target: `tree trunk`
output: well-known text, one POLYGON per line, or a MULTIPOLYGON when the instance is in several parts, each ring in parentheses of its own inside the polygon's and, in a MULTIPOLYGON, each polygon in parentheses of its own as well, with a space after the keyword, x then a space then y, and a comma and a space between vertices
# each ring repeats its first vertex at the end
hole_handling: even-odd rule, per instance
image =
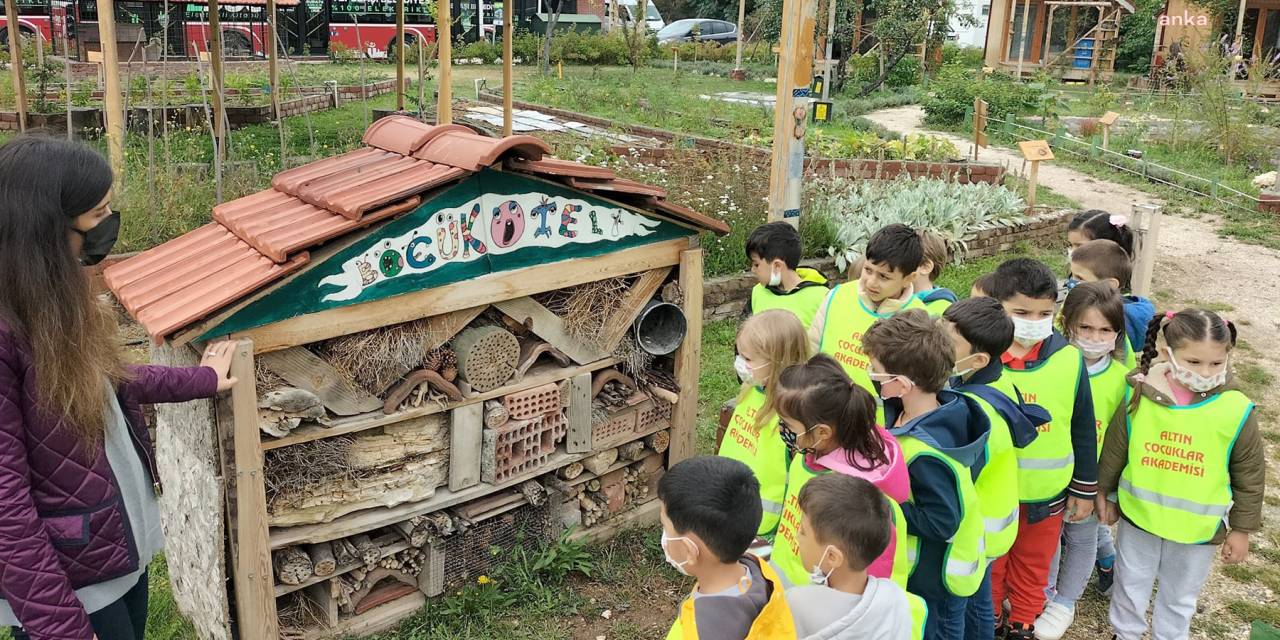
POLYGON ((549 15, 543 42, 542 69, 542 75, 550 75, 550 65, 551 46, 552 38, 560 17, 563 5, 563 0, 557 0, 554 7, 549 15))
POLYGON ((863 86, 858 94, 858 98, 865 97, 874 91, 882 85, 894 68, 906 54, 905 48, 900 52, 895 53, 892 58, 885 66, 878 78, 871 83, 863 86))

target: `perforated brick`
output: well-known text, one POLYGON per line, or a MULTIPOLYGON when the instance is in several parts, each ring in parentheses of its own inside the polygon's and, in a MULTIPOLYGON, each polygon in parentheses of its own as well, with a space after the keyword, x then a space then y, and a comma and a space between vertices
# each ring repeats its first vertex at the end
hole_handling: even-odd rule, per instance
POLYGON ((592 426, 592 450, 598 450, 611 447, 625 442, 634 439, 637 425, 638 412, 634 409, 626 409, 620 412, 613 414, 606 420, 592 426))
POLYGON ((557 383, 548 383, 548 384, 508 395, 503 398, 503 403, 513 420, 526 420, 541 416, 561 409, 561 389, 557 383))
POLYGON ((498 483, 541 467, 555 453, 557 443, 567 435, 567 421, 562 412, 556 411, 535 418, 523 420, 512 420, 498 429, 486 429, 483 436, 484 450, 482 457, 482 481, 490 483, 498 483))
POLYGON ((672 412, 672 404, 659 399, 654 399, 651 406, 641 411, 638 416, 635 432, 645 434, 668 427, 672 412))

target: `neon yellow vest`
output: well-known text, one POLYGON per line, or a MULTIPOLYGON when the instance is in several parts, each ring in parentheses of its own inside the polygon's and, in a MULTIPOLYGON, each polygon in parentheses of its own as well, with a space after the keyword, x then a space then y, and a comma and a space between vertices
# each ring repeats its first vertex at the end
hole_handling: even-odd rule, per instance
MULTIPOLYGON (((808 480, 831 471, 824 469, 814 469, 805 461, 805 456, 799 455, 793 457, 788 478, 785 506, 777 530, 770 561, 784 576, 790 585, 798 586, 810 583, 810 568, 804 566, 799 554, 798 538, 801 516, 798 500, 800 491, 808 480)), ((893 567, 890 578, 905 591, 910 568, 907 556, 908 544, 905 519, 898 503, 886 495, 886 501, 890 504, 895 535, 895 547, 893 567)))
POLYGON ((1214 537, 1230 509, 1232 498, 1228 465, 1235 442, 1254 405, 1245 395, 1237 391, 1225 391, 1196 404, 1169 407, 1141 398, 1137 409, 1128 416, 1129 444, 1128 459, 1118 485, 1120 509, 1133 524, 1154 535, 1183 544, 1205 543, 1214 537))
POLYGON ((924 632, 927 621, 928 613, 927 603, 920 597, 914 594, 907 592, 906 594, 912 618, 913 625, 911 632, 911 640, 922 640, 924 636, 924 632))
MULTIPOLYGON (((773 585, 770 598, 756 619, 744 640, 776 640, 786 638, 796 638, 797 634, 792 616, 784 596, 783 589, 775 572, 766 562, 757 559, 764 578, 773 585)), ((681 604, 677 617, 667 636, 667 640, 699 640, 695 619, 694 600, 691 594, 681 604)))
POLYGON ((940 299, 925 303, 924 304, 925 308, 931 317, 940 317, 953 304, 950 300, 940 299))
MULTIPOLYGON (((862 335, 879 319, 891 317, 893 313, 880 314, 868 309, 859 296, 857 282, 841 284, 832 291, 830 303, 827 308, 818 351, 830 355, 839 362, 855 383, 867 390, 874 398, 878 396, 868 374, 869 360, 862 348, 862 335)), ((923 309, 925 305, 914 295, 900 310, 923 309)))
POLYGON ((825 278, 815 270, 803 267, 796 270, 804 282, 815 282, 824 286, 804 286, 785 295, 778 295, 759 283, 754 286, 751 293, 751 309, 754 315, 769 309, 785 309, 795 314, 805 328, 809 327, 829 292, 825 278))
POLYGON ((1001 377, 992 385, 1016 401, 1013 386, 1021 391, 1024 402, 1038 404, 1050 413, 1051 421, 1039 427, 1036 439, 1025 448, 1015 450, 1018 463, 1018 489, 1021 502, 1028 503, 1043 502, 1057 497, 1070 483, 1074 467, 1074 456, 1071 435, 1071 421, 1081 369, 1082 358, 1076 347, 1067 345, 1032 369, 1020 370, 1005 367, 1001 377))
POLYGON ((993 406, 975 394, 968 393, 964 394, 975 400, 987 416, 991 426, 986 447, 986 461, 975 485, 984 524, 986 556, 992 561, 1006 554, 1013 545, 1018 529, 1019 503, 1017 458, 1010 431, 1006 421, 993 406))
MULTIPOLYGON (((931 456, 937 458, 949 467, 955 477, 962 510, 959 528, 948 543, 944 557, 943 582, 950 593, 958 597, 969 597, 976 592, 985 576, 987 561, 985 550, 985 535, 981 510, 969 469, 915 437, 906 435, 897 437, 908 465, 919 456, 931 456)), ((918 560, 920 541, 918 537, 908 534, 908 557, 914 574, 918 560)))
POLYGON ((779 422, 776 416, 769 419, 760 429, 756 431, 756 417, 766 401, 766 395, 758 387, 750 387, 740 400, 733 413, 719 451, 719 455, 743 462, 752 470, 759 482, 763 517, 757 534, 763 537, 772 537, 780 518, 786 493, 788 457, 786 447, 779 434, 779 422))
POLYGON ((1112 359, 1106 369, 1094 374, 1090 374, 1090 386, 1097 432, 1097 450, 1099 459, 1106 431, 1111 420, 1122 403, 1128 387, 1126 376, 1130 369, 1125 364, 1112 359))

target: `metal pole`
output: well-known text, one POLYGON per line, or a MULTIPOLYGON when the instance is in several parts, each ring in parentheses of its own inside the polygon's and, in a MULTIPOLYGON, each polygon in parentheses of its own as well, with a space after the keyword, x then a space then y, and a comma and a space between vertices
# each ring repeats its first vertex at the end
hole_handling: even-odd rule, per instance
POLYGON ((405 69, 405 48, 404 44, 405 34, 405 0, 397 0, 395 12, 396 26, 396 49, 395 54, 397 59, 396 68, 396 84, 397 88, 396 103, 396 111, 404 111, 405 69))
MULTIPOLYGON (((832 64, 833 46, 834 33, 835 29, 836 11, 837 0, 828 0, 828 14, 827 33, 825 49, 825 57, 823 73, 822 100, 827 100, 829 96, 832 64)), ((922 60, 922 69, 924 62, 923 57, 922 60)))
POLYGON ((508 0, 504 3, 503 48, 503 136, 511 136, 513 132, 513 21, 507 9, 507 5, 514 6, 514 0, 508 0))
POLYGON ((18 26, 18 12, 16 0, 5 0, 5 13, 7 20, 7 24, 12 82, 15 94, 15 102, 18 114, 19 130, 25 133, 27 118, 27 105, 20 38, 21 36, 18 26))
POLYGON ((768 216, 768 221, 785 220, 798 228, 799 223, 804 153, 804 135, 812 77, 812 57, 815 27, 815 0, 783 0, 782 25, 773 132, 773 151, 771 165, 768 216))
POLYGON ((122 106, 113 0, 97 0, 102 58, 102 67, 104 79, 104 98, 106 133, 108 140, 108 154, 115 178, 117 191, 123 187, 125 123, 122 106))
POLYGON ((451 6, 452 0, 439 0, 438 5, 437 34, 437 41, 438 60, 440 68, 440 76, 438 84, 437 117, 437 124, 450 124, 452 120, 451 103, 451 51, 452 25, 451 6))

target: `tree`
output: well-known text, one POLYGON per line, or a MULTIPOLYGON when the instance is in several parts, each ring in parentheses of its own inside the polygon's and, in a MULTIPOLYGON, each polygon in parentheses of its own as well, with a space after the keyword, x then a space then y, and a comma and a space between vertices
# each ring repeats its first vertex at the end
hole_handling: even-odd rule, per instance
POLYGON ((1116 57, 1116 68, 1144 74, 1149 70, 1156 29, 1156 17, 1164 8, 1165 0, 1136 0, 1134 12, 1123 17, 1119 27, 1119 40, 1116 57))
POLYGON ((542 50, 541 70, 543 75, 550 75, 551 42, 561 14, 563 9, 565 0, 547 0, 548 7, 550 11, 546 25, 546 30, 544 34, 542 50))
POLYGON ((871 6, 875 9, 877 17, 871 27, 871 31, 879 45, 881 59, 885 62, 878 78, 860 88, 859 97, 867 95, 883 84, 898 63, 908 54, 917 49, 922 42, 927 44, 929 48, 940 48, 950 21, 956 11, 953 0, 873 0, 871 6))
POLYGON ((650 39, 647 25, 647 21, 644 17, 648 9, 647 0, 638 0, 636 15, 640 17, 623 26, 622 31, 627 50, 628 60, 632 67, 634 73, 649 56, 650 52, 649 43, 650 39))

